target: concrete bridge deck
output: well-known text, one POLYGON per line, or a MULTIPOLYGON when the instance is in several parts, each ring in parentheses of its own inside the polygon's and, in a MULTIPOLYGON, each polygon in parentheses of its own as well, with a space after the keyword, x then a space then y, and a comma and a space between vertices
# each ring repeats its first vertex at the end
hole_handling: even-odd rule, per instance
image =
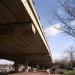
POLYGON ((6 0, 8 1, 4 0, 1 0, 0 3, 0 12, 1 10, 0 15, 0 59, 5 59, 10 60, 16 62, 26 63, 29 59, 29 63, 31 64, 34 63, 38 64, 36 63, 43 64, 50 64, 52 61, 51 57, 51 53, 49 47, 47 43, 46 37, 45 35, 42 27, 38 17, 35 11, 34 6, 32 0, 6 0))
POLYGON ((5 59, 15 62, 14 66, 15 70, 15 71, 19 71, 19 68, 22 66, 23 67, 22 70, 28 69, 28 67, 33 67, 31 68, 37 67, 38 69, 38 67, 43 69, 44 68, 49 68, 52 63, 51 52, 49 47, 47 41, 43 28, 40 22, 40 20, 36 12, 36 10, 34 6, 34 4, 32 0, 0 0, 0 12, 1 10, 0 15, 0 59, 5 59))

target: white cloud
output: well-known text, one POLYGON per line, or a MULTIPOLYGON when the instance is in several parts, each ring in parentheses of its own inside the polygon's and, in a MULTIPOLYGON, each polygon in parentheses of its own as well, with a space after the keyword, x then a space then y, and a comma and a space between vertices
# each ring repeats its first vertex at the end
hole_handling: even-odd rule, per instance
POLYGON ((53 60, 54 63, 56 60, 61 60, 62 59, 61 55, 57 54, 53 54, 52 56, 53 60))
POLYGON ((47 34, 47 36, 56 36, 58 34, 62 32, 60 30, 56 29, 56 28, 60 28, 60 24, 59 23, 48 27, 45 29, 45 33, 47 34), (57 27, 55 28, 55 27, 57 27))
POLYGON ((70 22, 71 25, 75 27, 75 20, 74 20, 70 22))

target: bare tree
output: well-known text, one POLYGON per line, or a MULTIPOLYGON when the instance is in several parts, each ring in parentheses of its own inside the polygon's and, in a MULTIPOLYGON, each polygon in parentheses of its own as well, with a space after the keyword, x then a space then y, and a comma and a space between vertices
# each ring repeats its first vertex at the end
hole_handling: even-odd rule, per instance
POLYGON ((60 28, 54 27, 56 28, 60 30, 61 30, 69 35, 70 35, 75 38, 75 0, 64 0, 60 1, 58 0, 58 1, 60 5, 60 9, 58 10, 53 10, 54 12, 55 19, 59 21, 60 23, 61 28, 60 26, 60 28), (60 11, 62 12, 59 12, 60 11))
MULTIPOLYGON (((60 23, 61 28, 60 26, 60 28, 54 27, 56 28, 63 31, 63 32, 68 34, 69 35, 70 35, 75 38, 75 0, 62 0, 64 1, 59 1, 59 3, 61 7, 60 8, 61 12, 59 14, 59 11, 55 11, 54 9, 55 19, 58 20, 60 23)), ((65 48, 65 53, 69 56, 70 60, 70 63, 72 67, 73 63, 74 59, 73 59, 75 51, 75 48, 71 46, 72 47, 70 47, 66 49, 65 48)))
POLYGON ((75 48, 71 46, 72 47, 70 47, 66 49, 65 50, 65 55, 66 53, 69 57, 71 66, 73 66, 74 57, 75 49, 75 48))
POLYGON ((61 30, 62 30, 66 33, 74 37, 75 39, 75 25, 72 24, 72 23, 75 19, 75 13, 74 15, 75 11, 75 6, 71 6, 74 5, 75 1, 73 0, 65 0, 65 2, 63 3, 59 2, 60 4, 64 9, 65 13, 65 17, 61 18, 62 17, 57 14, 57 16, 60 20, 62 24, 63 23, 62 27, 61 25, 61 30), (66 18, 66 16, 67 16, 67 17, 66 18))

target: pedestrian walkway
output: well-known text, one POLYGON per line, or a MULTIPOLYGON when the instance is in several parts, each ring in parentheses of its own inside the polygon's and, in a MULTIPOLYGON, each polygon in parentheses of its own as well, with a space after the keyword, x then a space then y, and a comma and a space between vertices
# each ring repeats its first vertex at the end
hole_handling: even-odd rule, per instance
MULTIPOLYGON (((32 73, 34 72, 27 72, 29 73, 25 72, 24 73, 20 73, 10 74, 7 75, 49 75, 48 73, 44 72, 38 72, 32 73)), ((51 75, 58 75, 60 74, 49 74, 51 75)))

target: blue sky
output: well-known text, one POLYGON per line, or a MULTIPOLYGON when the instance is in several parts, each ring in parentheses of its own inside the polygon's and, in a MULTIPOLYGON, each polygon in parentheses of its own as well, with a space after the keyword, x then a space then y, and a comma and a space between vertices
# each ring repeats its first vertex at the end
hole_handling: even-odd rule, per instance
MULTIPOLYGON (((54 17, 53 12, 53 10, 59 10, 59 15, 60 13, 62 17, 62 11, 63 13, 65 12, 61 10, 60 6, 58 2, 58 0, 34 0, 35 4, 35 7, 37 11, 37 13, 40 18, 41 23, 43 26, 45 32, 47 36, 49 46, 51 50, 52 54, 53 60, 60 59, 64 57, 64 52, 65 48, 69 47, 70 46, 75 45, 75 41, 74 43, 75 39, 74 38, 68 35, 63 33, 63 32, 58 30, 53 27, 53 24, 55 26, 59 26, 60 24, 59 20, 58 22, 52 17, 54 17)), ((74 24, 75 22, 75 21, 73 22, 74 24)))

